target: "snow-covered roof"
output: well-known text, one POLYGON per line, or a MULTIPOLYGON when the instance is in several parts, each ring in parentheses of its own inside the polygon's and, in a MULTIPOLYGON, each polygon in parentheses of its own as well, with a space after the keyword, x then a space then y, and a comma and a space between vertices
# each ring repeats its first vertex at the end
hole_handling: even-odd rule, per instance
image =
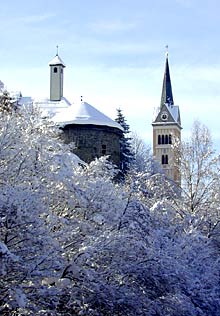
POLYGON ((18 105, 22 106, 26 106, 27 105, 32 104, 33 100, 32 97, 18 97, 17 101, 18 105))
POLYGON ((42 112, 43 116, 45 116, 51 118, 57 113, 61 111, 70 107, 71 103, 64 97, 62 97, 60 101, 51 101, 50 99, 46 98, 39 98, 25 97, 21 97, 17 99, 17 101, 18 105, 22 106, 26 106, 32 104, 40 108, 42 112))
POLYGON ((45 109, 49 109, 53 108, 55 111, 56 113, 56 109, 59 109, 67 108, 72 104, 64 97, 62 97, 60 101, 51 101, 50 99, 46 98, 40 98, 42 99, 37 98, 33 99, 34 104, 39 106, 40 107, 45 109))
POLYGON ((162 122, 164 126, 165 125, 169 125, 175 123, 177 123, 180 127, 181 125, 180 112, 179 107, 178 105, 164 104, 162 108, 158 108, 155 113, 153 120, 153 124, 156 125, 160 125, 161 123, 162 122), (161 114, 164 110, 165 111, 169 113, 168 119, 166 121, 161 121, 161 114))
POLYGON ((78 104, 72 104, 70 107, 63 110, 58 113, 53 117, 53 121, 63 127, 63 126, 73 124, 92 125, 96 125, 107 126, 117 128, 121 130, 123 130, 122 126, 115 121, 110 118, 96 109, 91 105, 86 102, 82 102, 78 104))
POLYGON ((65 67, 65 65, 61 58, 60 59, 59 55, 57 55, 49 62, 49 66, 56 65, 63 65, 61 66, 65 67))
POLYGON ((51 101, 51 100, 47 98, 37 99, 33 99, 33 104, 37 106, 42 110, 43 114, 43 115, 47 116, 51 118, 59 112, 69 108, 71 105, 71 103, 64 97, 62 97, 60 101, 51 101))
POLYGON ((179 106, 175 105, 171 105, 166 107, 168 108, 168 109, 173 118, 176 122, 178 122, 179 116, 179 106))

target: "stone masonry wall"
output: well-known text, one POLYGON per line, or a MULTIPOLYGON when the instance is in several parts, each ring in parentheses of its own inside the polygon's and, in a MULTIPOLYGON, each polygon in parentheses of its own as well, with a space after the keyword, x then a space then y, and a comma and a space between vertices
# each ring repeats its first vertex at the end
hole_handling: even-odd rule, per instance
POLYGON ((75 146, 74 153, 80 157, 79 158, 88 163, 95 159, 105 155, 109 155, 109 160, 119 167, 120 163, 120 146, 119 141, 122 133, 119 129, 111 127, 105 126, 85 125, 73 124, 71 125, 66 125, 63 129, 64 132, 63 137, 65 142, 68 143, 74 142, 75 146))

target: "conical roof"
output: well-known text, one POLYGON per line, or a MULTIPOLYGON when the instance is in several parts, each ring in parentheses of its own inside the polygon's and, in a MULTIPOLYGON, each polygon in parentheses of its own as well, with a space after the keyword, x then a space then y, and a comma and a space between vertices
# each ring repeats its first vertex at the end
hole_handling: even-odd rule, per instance
POLYGON ((117 128, 121 130, 123 130, 122 126, 104 114, 99 111, 91 105, 86 102, 82 102, 78 104, 73 104, 67 109, 63 110, 55 115, 52 120, 59 125, 63 127, 67 125, 73 124, 90 125, 107 126, 117 128))
POLYGON ((181 129, 181 122, 179 106, 175 105, 174 104, 170 74, 168 58, 168 51, 166 54, 165 70, 164 74, 162 92, 160 106, 157 110, 153 119, 153 125, 169 125, 174 123, 176 124, 177 123, 180 127, 181 129), (166 119, 163 118, 164 111, 166 114, 166 119))
POLYGON ((168 53, 166 57, 165 69, 163 83, 162 91, 161 100, 160 108, 162 108, 164 104, 172 105, 174 104, 172 90, 170 74, 169 68, 168 55, 168 53))
POLYGON ((65 67, 65 65, 61 58, 60 58, 58 54, 49 62, 49 66, 56 65, 63 65, 61 66, 65 67))

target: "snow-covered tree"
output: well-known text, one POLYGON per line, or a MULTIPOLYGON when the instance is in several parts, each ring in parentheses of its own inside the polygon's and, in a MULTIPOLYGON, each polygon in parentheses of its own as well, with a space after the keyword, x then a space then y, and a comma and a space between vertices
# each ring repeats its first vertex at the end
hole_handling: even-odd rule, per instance
POLYGON ((137 132, 131 132, 131 138, 130 140, 132 152, 134 156, 134 160, 132 162, 132 166, 130 170, 131 174, 134 170, 139 173, 141 172, 146 173, 147 173, 151 175, 156 174, 164 174, 164 170, 160 168, 162 167, 160 165, 153 157, 153 155, 150 146, 147 144, 145 142, 140 136, 137 132))
POLYGON ((149 208, 137 199, 135 195, 127 194, 123 191, 123 187, 119 187, 116 195, 113 182, 107 182, 104 188, 100 190, 104 184, 100 178, 96 176, 96 166, 92 165, 92 174, 88 168, 86 178, 82 177, 80 187, 84 187, 83 193, 89 197, 89 204, 81 204, 79 199, 77 218, 73 213, 72 225, 75 236, 66 246, 66 250, 69 254, 69 263, 63 274, 63 278, 69 280, 68 286, 65 288, 60 309, 67 314, 96 315, 157 315, 211 315, 215 312, 220 311, 219 299, 217 293, 219 288, 217 275, 219 270, 216 241, 203 235, 193 226, 188 218, 181 218, 166 200, 160 200, 149 208), (100 195, 93 198, 95 193, 96 186, 100 195), (91 183, 87 186, 88 179, 91 183), (101 202, 97 204, 97 198, 101 202))
POLYGON ((2 112, 6 112, 10 113, 16 109, 16 101, 11 98, 9 92, 5 90, 1 90, 1 85, 0 87, 0 111, 2 112))
POLYGON ((0 309, 4 315, 11 315, 16 311, 21 313, 27 311, 32 311, 36 316, 42 310, 48 310, 51 306, 56 307, 57 301, 56 296, 58 293, 57 289, 51 291, 48 285, 43 285, 43 280, 46 278, 58 277, 61 273, 64 263, 60 246, 53 237, 46 225, 46 218, 50 214, 39 195, 27 189, 5 185, 0 189, 0 238, 2 243, 8 250, 0 255, 1 273, 0 302, 1 300, 0 309))
POLYGON ((63 144, 59 140, 60 132, 49 122, 42 120, 37 110, 31 107, 17 112, 0 112, 0 274, 0 314, 5 315, 52 315, 65 315, 105 316, 112 315, 131 316, 135 315, 206 316, 220 314, 219 286, 219 242, 215 235, 205 234, 192 220, 192 216, 182 216, 186 205, 179 198, 179 205, 175 204, 169 193, 170 187, 164 175, 152 168, 129 175, 131 180, 121 183, 114 183, 115 169, 104 156, 88 165, 84 164, 63 144))
POLYGON ((199 121, 195 121, 192 127, 191 134, 188 140, 174 143, 175 149, 178 154, 178 164, 180 164, 182 198, 180 202, 187 213, 190 212, 196 219, 196 224, 203 223, 202 226, 206 222, 205 226, 209 226, 211 227, 206 227, 207 231, 212 230, 220 220, 219 205, 220 200, 219 187, 219 156, 215 154, 215 150, 213 148, 212 138, 209 129, 199 121))
POLYGON ((130 168, 131 164, 134 160, 134 153, 132 152, 131 141, 131 137, 129 136, 130 132, 130 128, 126 121, 126 119, 122 112, 121 108, 117 109, 117 116, 115 120, 118 123, 123 127, 123 132, 122 136, 120 140, 120 167, 122 179, 124 177, 130 168))
POLYGON ((132 131, 131 134, 130 140, 131 150, 133 154, 134 159, 132 163, 132 168, 134 168, 138 171, 145 171, 149 166, 149 162, 153 160, 153 158, 151 152, 150 146, 145 143, 144 141, 137 132, 132 131))
POLYGON ((202 209, 208 208, 210 204, 212 196, 211 193, 214 187, 216 180, 218 177, 218 158, 215 154, 213 147, 211 135, 209 129, 198 121, 195 121, 193 125, 189 139, 180 143, 174 144, 178 152, 178 162, 180 162, 182 195, 184 196, 184 202, 187 208, 190 212, 194 213, 202 209))
POLYGON ((0 256, 1 265, 0 308, 1 314, 6 315, 31 313, 35 315, 43 315, 43 310, 47 311, 56 308, 58 289, 50 289, 49 284, 43 284, 44 278, 59 277, 62 272, 65 260, 62 256, 62 246, 54 237, 53 230, 56 224, 56 217, 53 211, 55 201, 54 197, 60 192, 60 183, 56 178, 57 171, 64 160, 61 158, 57 166, 57 158, 61 153, 62 147, 62 157, 65 157, 65 147, 58 142, 58 132, 47 122, 41 120, 40 113, 31 106, 26 109, 8 112, 6 111, 0 112, 0 221, 0 240, 3 250, 0 256))
MULTIPOLYGON (((199 315, 204 316, 220 310, 219 301, 216 289, 220 289, 216 276, 219 272, 216 240, 203 235, 192 224, 190 218, 180 216, 170 199, 161 195, 160 186, 155 186, 155 179, 150 194, 141 199, 140 190, 144 196, 143 187, 133 187, 128 190, 122 185, 114 184, 110 179, 115 175, 110 165, 106 165, 103 157, 75 174, 72 192, 76 203, 75 207, 66 209, 63 215, 68 221, 69 229, 64 228, 66 233, 65 252, 69 262, 63 272, 62 278, 68 282, 63 290, 58 308, 60 313, 67 314, 96 315, 145 315, 199 315), (150 208, 145 204, 151 198, 150 208)), ((137 177, 134 185, 141 181, 137 177)), ((146 179, 141 179, 143 185, 146 181, 146 179)), ((148 190, 152 185, 148 183, 148 190)), ((63 236, 62 229, 59 235, 63 236)))

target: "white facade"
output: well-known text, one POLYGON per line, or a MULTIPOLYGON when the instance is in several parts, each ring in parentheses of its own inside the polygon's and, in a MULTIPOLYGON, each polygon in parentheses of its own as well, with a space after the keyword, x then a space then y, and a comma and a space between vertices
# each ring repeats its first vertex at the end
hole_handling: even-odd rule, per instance
POLYGON ((65 66, 65 65, 61 59, 57 54, 54 59, 49 63, 50 69, 50 101, 60 101, 63 96, 63 78, 64 80, 63 74, 65 66))

